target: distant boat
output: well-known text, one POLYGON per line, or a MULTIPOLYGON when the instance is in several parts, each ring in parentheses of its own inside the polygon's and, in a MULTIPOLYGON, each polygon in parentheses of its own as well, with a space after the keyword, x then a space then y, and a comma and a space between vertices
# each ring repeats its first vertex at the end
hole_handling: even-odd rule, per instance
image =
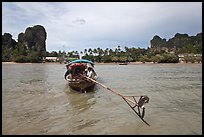
POLYGON ((119 63, 119 65, 128 65, 128 63, 126 62, 121 62, 123 63, 119 63))
POLYGON ((92 90, 95 85, 95 82, 87 80, 87 79, 82 76, 84 76, 88 77, 94 80, 96 80, 97 76, 94 70, 94 63, 92 61, 83 59, 80 59, 72 61, 66 65, 67 70, 64 76, 65 78, 68 82, 69 87, 73 89, 81 92, 85 92, 90 90, 91 88, 92 90))

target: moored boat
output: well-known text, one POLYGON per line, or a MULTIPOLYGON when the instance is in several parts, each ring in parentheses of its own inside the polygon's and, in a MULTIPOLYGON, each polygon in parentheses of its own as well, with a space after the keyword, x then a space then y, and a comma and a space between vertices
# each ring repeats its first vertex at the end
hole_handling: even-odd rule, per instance
POLYGON ((95 85, 95 83, 93 81, 87 80, 84 76, 88 77, 96 81, 97 75, 94 70, 94 63, 92 61, 83 59, 79 59, 71 62, 66 65, 67 70, 64 76, 65 78, 68 82, 69 87, 75 90, 82 92, 90 91, 90 89, 93 89, 95 85))
POLYGON ((119 63, 119 65, 128 65, 128 63, 126 62, 123 62, 119 63))

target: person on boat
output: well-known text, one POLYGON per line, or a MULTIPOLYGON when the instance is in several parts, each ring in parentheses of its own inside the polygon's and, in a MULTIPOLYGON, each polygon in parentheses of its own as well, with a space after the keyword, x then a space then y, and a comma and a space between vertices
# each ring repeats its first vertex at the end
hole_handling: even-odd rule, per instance
POLYGON ((88 67, 86 74, 88 77, 93 78, 97 75, 92 67, 88 67))
POLYGON ((75 63, 77 64, 73 64, 71 67, 72 72, 71 75, 72 73, 72 78, 75 79, 80 79, 81 76, 79 75, 83 75, 83 74, 85 70, 85 65, 81 63, 75 63))

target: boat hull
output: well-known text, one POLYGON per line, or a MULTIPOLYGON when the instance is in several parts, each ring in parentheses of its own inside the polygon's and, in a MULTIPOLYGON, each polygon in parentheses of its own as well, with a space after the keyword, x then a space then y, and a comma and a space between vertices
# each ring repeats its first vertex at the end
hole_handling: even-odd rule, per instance
POLYGON ((80 80, 72 81, 74 80, 69 80, 68 83, 69 87, 75 90, 82 92, 87 92, 94 88, 95 84, 94 82, 85 80, 80 80))
POLYGON ((128 65, 128 63, 119 63, 119 65, 128 65))

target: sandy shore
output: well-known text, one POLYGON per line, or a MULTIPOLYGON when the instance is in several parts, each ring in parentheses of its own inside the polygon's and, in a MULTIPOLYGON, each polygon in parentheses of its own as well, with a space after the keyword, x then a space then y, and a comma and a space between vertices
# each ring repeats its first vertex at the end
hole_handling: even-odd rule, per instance
MULTIPOLYGON (((95 63, 95 65, 119 65, 121 63, 117 63, 113 62, 114 63, 95 63)), ((140 64, 144 64, 141 62, 128 62, 128 65, 140 64)), ((149 62, 145 64, 151 63, 149 62)), ((152 61, 152 63, 153 63, 153 62, 152 61)))
MULTIPOLYGON (((45 63, 23 63, 9 62, 2 62, 2 64, 45 64, 45 63)), ((46 62, 47 65, 48 64, 61 64, 58 62, 46 62)))
MULTIPOLYGON (((110 63, 101 63, 95 62, 95 64, 100 65, 107 64, 105 65, 111 64, 109 65, 114 65, 114 64, 118 65, 119 63, 112 62, 110 63)), ((34 64, 32 63, 23 63, 9 62, 2 62, 2 64, 34 64)), ((142 64, 142 62, 130 62, 127 64, 142 64)), ((47 63, 52 64, 61 64, 58 62, 46 62, 47 65, 47 63)), ((148 63, 154 63, 152 62, 145 62, 148 63)))
MULTIPOLYGON (((146 63, 138 62, 128 62, 128 65, 132 65, 143 64, 155 64, 152 62, 144 62, 146 63)), ((109 63, 100 63, 96 62, 95 65, 119 65, 119 63, 114 63, 116 62, 111 63, 113 62, 109 63)), ((9 62, 2 62, 2 64, 37 64, 35 63, 23 63, 9 62)), ((47 63, 42 63, 45 64, 61 64, 58 62, 45 62, 47 63)), ((190 63, 186 63, 180 62, 182 63, 176 63, 179 64, 203 64, 201 63, 192 63, 188 62, 190 63)))
POLYGON ((2 62, 2 64, 33 64, 31 63, 22 63, 10 62, 2 62))
POLYGON ((17 64, 19 63, 13 62, 2 62, 2 64, 17 64))

